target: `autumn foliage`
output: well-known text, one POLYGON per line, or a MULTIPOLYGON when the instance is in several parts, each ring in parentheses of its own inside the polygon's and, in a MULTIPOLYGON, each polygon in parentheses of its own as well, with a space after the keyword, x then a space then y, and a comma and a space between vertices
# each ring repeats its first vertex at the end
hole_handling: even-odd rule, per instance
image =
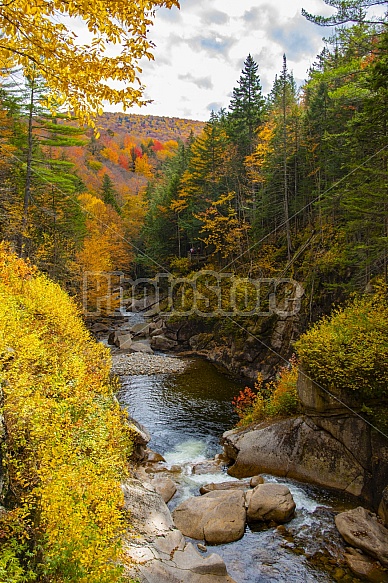
POLYGON ((0 247, 0 389, 2 393, 6 439, 3 464, 9 481, 2 502, 9 511, 0 518, 0 579, 13 583, 32 581, 111 583, 120 581, 121 536, 127 519, 123 511, 123 497, 119 483, 126 475, 131 443, 124 415, 114 397, 109 375, 110 360, 108 351, 92 339, 79 317, 76 306, 63 291, 27 263, 10 253, 3 243, 0 247))
POLYGON ((355 298, 344 307, 336 309, 330 317, 324 317, 297 340, 296 346, 304 371, 325 388, 335 393, 338 389, 360 396, 360 403, 366 399, 377 399, 381 403, 388 400, 388 371, 387 367, 388 353, 388 305, 385 284, 374 294, 355 298))
POLYGON ((20 65, 27 76, 33 70, 44 78, 52 92, 47 101, 65 104, 85 122, 100 112, 103 102, 120 103, 125 107, 144 103, 142 96, 144 88, 139 79, 140 69, 139 60, 143 57, 153 60, 153 45, 147 34, 153 22, 154 12, 157 7, 179 6, 177 0, 134 0, 130 2, 119 2, 111 0, 64 2, 57 0, 13 0, 0 6, 0 28, 1 34, 0 55, 2 66, 20 65), (77 37, 66 23, 68 19, 77 19, 90 34, 90 44, 77 42, 77 37), (125 88, 117 89, 109 85, 108 81, 124 82, 125 88), (115 53, 107 50, 107 46, 118 45, 115 53))
POLYGON ((258 422, 268 418, 290 416, 294 415, 298 412, 299 406, 299 400, 296 387, 299 367, 300 366, 294 354, 290 360, 289 364, 281 367, 276 379, 265 384, 261 373, 258 373, 253 392, 248 386, 243 390, 233 399, 232 403, 240 420, 238 425, 247 425, 251 423, 258 422))

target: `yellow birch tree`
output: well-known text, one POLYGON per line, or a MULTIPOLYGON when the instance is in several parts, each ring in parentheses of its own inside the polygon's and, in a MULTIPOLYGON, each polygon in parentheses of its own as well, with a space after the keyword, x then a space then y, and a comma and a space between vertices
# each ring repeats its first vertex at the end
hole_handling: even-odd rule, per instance
POLYGON ((144 89, 139 78, 142 71, 138 62, 144 57, 153 60, 153 43, 148 37, 149 28, 153 22, 156 7, 179 7, 178 0, 93 0, 69 0, 65 2, 58 0, 14 0, 0 3, 0 60, 3 66, 19 65, 27 76, 34 70, 34 74, 42 76, 52 93, 48 97, 48 106, 54 99, 70 109, 83 122, 93 123, 92 118, 100 112, 103 101, 113 104, 122 104, 124 108, 145 103, 142 97, 144 89), (88 42, 80 42, 74 30, 76 23, 78 31, 80 21, 86 27, 88 42))

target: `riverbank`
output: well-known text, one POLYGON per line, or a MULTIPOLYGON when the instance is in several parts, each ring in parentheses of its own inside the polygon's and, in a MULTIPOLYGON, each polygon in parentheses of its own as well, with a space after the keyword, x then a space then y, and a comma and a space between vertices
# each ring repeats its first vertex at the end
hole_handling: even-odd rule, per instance
MULTIPOLYGON (((216 439, 211 438, 212 448, 208 447, 209 433, 220 436, 227 421, 232 387, 216 405, 212 397, 217 391, 217 380, 208 376, 208 369, 214 368, 208 362, 201 360, 188 363, 184 372, 176 374, 133 375, 122 378, 123 385, 119 397, 123 405, 129 407, 132 414, 150 429, 152 436, 152 449, 159 453, 148 452, 143 464, 135 471, 139 482, 132 484, 126 496, 128 507, 137 518, 136 527, 137 532, 143 521, 150 518, 143 513, 151 510, 158 520, 164 516, 165 510, 155 510, 156 491, 168 499, 173 496, 168 505, 171 511, 188 498, 194 496, 194 501, 198 500, 199 489, 203 493, 203 485, 211 483, 218 489, 220 482, 231 481, 245 491, 250 489, 249 480, 233 480, 225 474, 224 463, 218 456, 210 460, 216 449, 216 439), (223 421, 215 424, 215 413, 224 406, 226 414, 223 421), (131 508, 134 499, 139 500, 140 509, 131 508)), ((301 581, 327 583, 355 583, 360 581, 348 572, 345 561, 346 545, 335 528, 335 515, 352 507, 351 503, 331 493, 289 480, 265 475, 265 482, 283 485, 289 487, 296 504, 296 515, 287 525, 278 527, 274 525, 247 526, 241 540, 208 548, 203 546, 203 540, 193 544, 195 550, 200 545, 199 554, 204 558, 211 556, 214 551, 223 558, 231 577, 238 583, 251 583, 255 581, 297 583, 301 581)), ((150 548, 150 533, 148 528, 137 540, 129 541, 131 558, 141 561, 144 569, 158 564, 161 549, 150 548)), ((174 530, 175 535, 158 533, 157 541, 163 540, 165 558, 168 539, 181 536, 174 530)), ((210 583, 212 576, 209 572, 203 582, 210 583)), ((221 563, 213 558, 216 569, 221 569, 221 563)), ((383 573, 377 581, 385 581, 383 573)), ((163 580, 159 571, 157 582, 163 580)))
POLYGON ((177 358, 164 355, 149 354, 137 353, 112 354, 112 373, 119 376, 135 375, 172 374, 183 372, 187 366, 187 362, 177 358))

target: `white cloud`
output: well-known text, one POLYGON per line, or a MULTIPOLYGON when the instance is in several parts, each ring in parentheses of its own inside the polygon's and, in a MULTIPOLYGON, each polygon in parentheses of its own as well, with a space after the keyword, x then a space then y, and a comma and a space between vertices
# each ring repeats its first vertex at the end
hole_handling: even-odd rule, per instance
POLYGON ((163 8, 157 10, 155 24, 150 31, 150 38, 157 44, 154 52, 155 60, 142 62, 143 73, 140 80, 147 86, 146 97, 155 101, 145 108, 133 108, 130 112, 167 116, 188 117, 194 119, 207 120, 211 109, 228 108, 231 93, 238 81, 245 58, 250 53, 258 64, 264 93, 270 91, 275 75, 281 71, 283 53, 287 54, 288 66, 294 73, 296 79, 302 82, 323 45, 321 38, 329 32, 310 23, 301 16, 302 7, 311 13, 328 14, 328 7, 320 0, 279 0, 276 4, 267 0, 181 0, 181 11, 174 8, 170 11, 163 8))

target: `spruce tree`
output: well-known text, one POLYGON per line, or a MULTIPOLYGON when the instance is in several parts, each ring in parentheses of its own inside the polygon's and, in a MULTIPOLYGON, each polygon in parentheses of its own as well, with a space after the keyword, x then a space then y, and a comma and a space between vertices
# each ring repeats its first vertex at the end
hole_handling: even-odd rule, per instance
POLYGON ((32 71, 30 77, 25 79, 25 86, 17 97, 20 104, 21 118, 24 123, 24 136, 20 156, 24 163, 24 175, 20 181, 20 193, 23 199, 18 244, 20 255, 28 257, 53 278, 62 280, 69 277, 68 268, 84 235, 84 218, 77 197, 84 187, 81 180, 73 173, 73 163, 65 159, 64 151, 65 147, 86 145, 86 141, 82 137, 84 130, 72 124, 70 120, 58 110, 54 113, 44 107, 46 88, 41 78, 32 71))
POLYGON ((120 208, 117 202, 117 193, 114 188, 113 182, 106 172, 103 177, 102 185, 101 190, 103 201, 111 206, 120 214, 120 208))
POLYGON ((237 86, 233 90, 232 97, 229 108, 230 110, 228 117, 229 125, 229 132, 233 142, 237 145, 239 153, 242 159, 253 152, 255 144, 255 133, 262 119, 264 104, 264 99, 262 95, 262 89, 258 72, 258 66, 249 53, 246 60, 237 86))

